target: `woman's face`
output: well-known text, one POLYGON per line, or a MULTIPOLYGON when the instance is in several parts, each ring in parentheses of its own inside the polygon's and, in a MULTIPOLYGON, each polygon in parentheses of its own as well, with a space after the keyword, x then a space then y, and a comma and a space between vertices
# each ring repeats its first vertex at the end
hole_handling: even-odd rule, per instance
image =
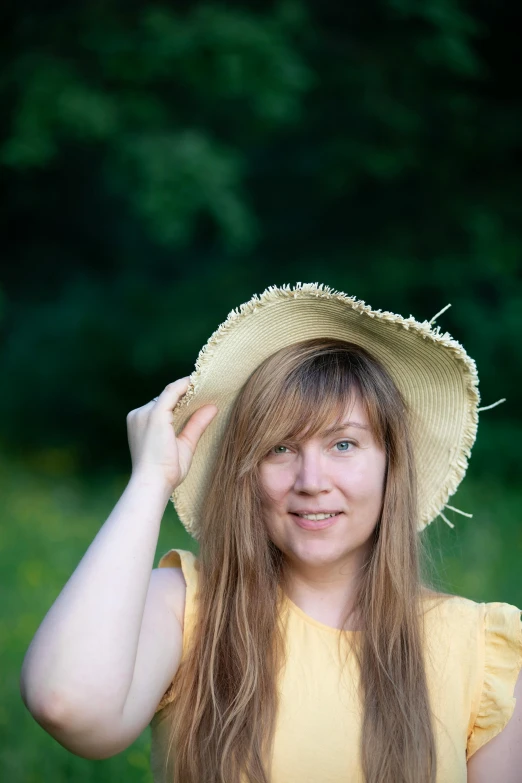
POLYGON ((274 447, 262 462, 260 468, 261 485, 264 492, 264 516, 270 538, 284 554, 290 567, 341 565, 359 567, 367 557, 371 545, 370 541, 381 512, 386 466, 386 455, 371 432, 367 415, 359 398, 348 407, 339 428, 325 431, 296 445, 280 444, 274 447))

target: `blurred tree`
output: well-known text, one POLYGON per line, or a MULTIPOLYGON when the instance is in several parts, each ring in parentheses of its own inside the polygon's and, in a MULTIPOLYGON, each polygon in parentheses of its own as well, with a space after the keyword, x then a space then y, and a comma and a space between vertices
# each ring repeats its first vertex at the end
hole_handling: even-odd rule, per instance
POLYGON ((172 4, 114 0, 77 5, 31 1, 12 11, 3 31, 0 148, 5 302, 1 356, 0 424, 5 442, 26 449, 42 445, 75 446, 84 464, 119 460, 125 452, 124 414, 157 394, 166 382, 190 371, 198 348, 231 308, 268 284, 318 279, 385 308, 428 319, 449 301, 455 306, 440 319, 478 361, 485 404, 506 395, 509 404, 498 410, 482 459, 483 466, 510 476, 519 472, 512 427, 522 430, 517 400, 522 361, 518 345, 522 324, 520 125, 522 118, 521 88, 513 60, 518 54, 514 0, 494 7, 485 0, 372 0, 364 5, 333 0, 172 4))

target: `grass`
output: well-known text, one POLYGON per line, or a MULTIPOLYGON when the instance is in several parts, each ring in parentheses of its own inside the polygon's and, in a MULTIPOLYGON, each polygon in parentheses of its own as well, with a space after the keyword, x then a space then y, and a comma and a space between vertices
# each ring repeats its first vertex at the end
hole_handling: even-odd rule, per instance
MULTIPOLYGON (((75 756, 64 749, 38 726, 24 707, 19 694, 19 672, 26 649, 39 624, 125 487, 128 476, 82 478, 67 472, 67 464, 57 455, 49 455, 34 465, 21 465, 0 456, 0 481, 5 491, 0 536, 0 558, 3 610, 0 621, 1 678, 0 685, 0 766, 8 783, 101 783, 122 779, 129 783, 152 783, 149 767, 149 735, 147 731, 128 749, 114 758, 102 761, 89 761, 75 756)), ((448 511, 447 516, 456 524, 453 531, 440 519, 428 528, 427 537, 440 586, 478 601, 505 601, 522 607, 522 584, 519 578, 522 549, 522 527, 519 523, 522 491, 476 480, 469 476, 451 504, 474 514, 472 521, 448 511)), ((165 514, 156 557, 172 547, 194 550, 194 543, 176 519, 173 507, 169 504, 165 514)))
MULTIPOLYGON (((75 756, 63 748, 34 721, 22 703, 19 693, 19 673, 26 649, 38 626, 127 484, 127 476, 83 479, 74 476, 53 475, 0 458, 0 483, 5 488, 0 536, 0 564, 3 609, 0 620, 1 679, 0 684, 0 767, 3 773, 2 779, 14 783, 102 783, 106 781, 124 780, 128 783, 153 783, 149 768, 149 737, 147 731, 124 752, 108 760, 92 761, 75 756)), ((194 549, 194 543, 177 520, 170 503, 164 517, 156 559, 170 548, 194 549)))

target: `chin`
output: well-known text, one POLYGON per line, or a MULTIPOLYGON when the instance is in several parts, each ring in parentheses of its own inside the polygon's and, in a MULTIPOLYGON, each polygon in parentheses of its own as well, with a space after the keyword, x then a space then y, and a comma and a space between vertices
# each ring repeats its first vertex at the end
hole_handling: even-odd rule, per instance
POLYGON ((287 550, 283 550, 284 554, 291 559, 311 566, 315 565, 320 566, 330 563, 334 563, 348 553, 339 551, 337 547, 332 546, 331 542, 323 541, 314 541, 303 544, 297 544, 287 550))
POLYGON ((291 561, 317 567, 343 562, 353 562, 366 559, 371 547, 370 540, 366 538, 351 542, 343 541, 341 546, 338 541, 329 540, 325 537, 307 540, 294 540, 290 542, 282 542, 282 546, 278 544, 285 557, 291 561))

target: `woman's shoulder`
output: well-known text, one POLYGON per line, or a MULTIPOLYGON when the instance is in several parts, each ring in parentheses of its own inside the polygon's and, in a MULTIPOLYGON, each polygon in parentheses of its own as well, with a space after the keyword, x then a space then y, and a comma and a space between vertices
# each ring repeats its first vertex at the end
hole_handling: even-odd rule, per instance
POLYGON ((443 632, 455 641, 460 639, 466 644, 487 643, 511 644, 519 644, 521 632, 520 608, 505 602, 477 602, 462 596, 430 592, 426 592, 423 598, 424 621, 428 634, 436 634, 439 639, 443 632))
POLYGON ((511 626, 518 628, 520 621, 520 609, 516 606, 503 602, 478 602, 462 596, 435 592, 426 590, 423 596, 423 606, 424 616, 428 623, 444 623, 459 626, 479 625, 486 629, 498 624, 511 626))
MULTIPOLYGON (((157 568, 154 573, 156 579, 163 581, 163 588, 166 599, 171 605, 180 623, 182 630, 182 660, 186 656, 190 640, 194 631, 196 611, 196 600, 198 585, 198 562, 196 556, 189 550, 171 549, 160 558, 157 568)), ((173 700, 174 694, 172 682, 156 708, 156 714, 160 712, 173 700)))
POLYGON ((522 666, 522 628, 519 608, 504 602, 477 602, 460 596, 431 593, 424 596, 424 626, 426 634, 428 673, 434 694, 444 685, 443 693, 452 692, 452 709, 458 710, 458 704, 464 705, 463 712, 468 718, 468 755, 472 754, 505 726, 513 712, 515 701, 513 695, 516 681, 522 666))
POLYGON ((196 557, 191 551, 179 549, 171 549, 160 558, 158 565, 158 576, 166 574, 164 569, 168 569, 170 578, 166 588, 169 592, 169 597, 176 615, 180 621, 182 629, 188 630, 187 625, 191 626, 195 609, 195 605, 198 583, 198 562, 196 557))
POLYGON ((432 594, 425 596, 424 624, 429 658, 438 672, 453 672, 455 677, 469 681, 471 687, 493 691, 513 690, 515 679, 522 666, 522 627, 519 607, 503 602, 477 602, 457 595, 432 594))
POLYGON ((458 596, 447 596, 435 603, 431 621, 432 630, 439 632, 431 634, 433 658, 444 664, 436 670, 439 682, 446 674, 451 682, 454 695, 459 689, 469 694, 470 716, 468 728, 467 755, 468 759, 481 747, 502 731, 512 717, 515 707, 515 686, 522 667, 522 627, 519 607, 503 602, 490 602, 480 603, 458 596), (448 653, 444 665, 445 652, 440 658, 436 651, 442 637, 447 640, 440 645, 448 653))
POLYGON ((158 568, 180 568, 185 576, 185 571, 189 576, 191 571, 193 570, 197 572, 198 566, 197 556, 192 552, 188 550, 178 549, 171 549, 161 556, 158 564, 158 568))

